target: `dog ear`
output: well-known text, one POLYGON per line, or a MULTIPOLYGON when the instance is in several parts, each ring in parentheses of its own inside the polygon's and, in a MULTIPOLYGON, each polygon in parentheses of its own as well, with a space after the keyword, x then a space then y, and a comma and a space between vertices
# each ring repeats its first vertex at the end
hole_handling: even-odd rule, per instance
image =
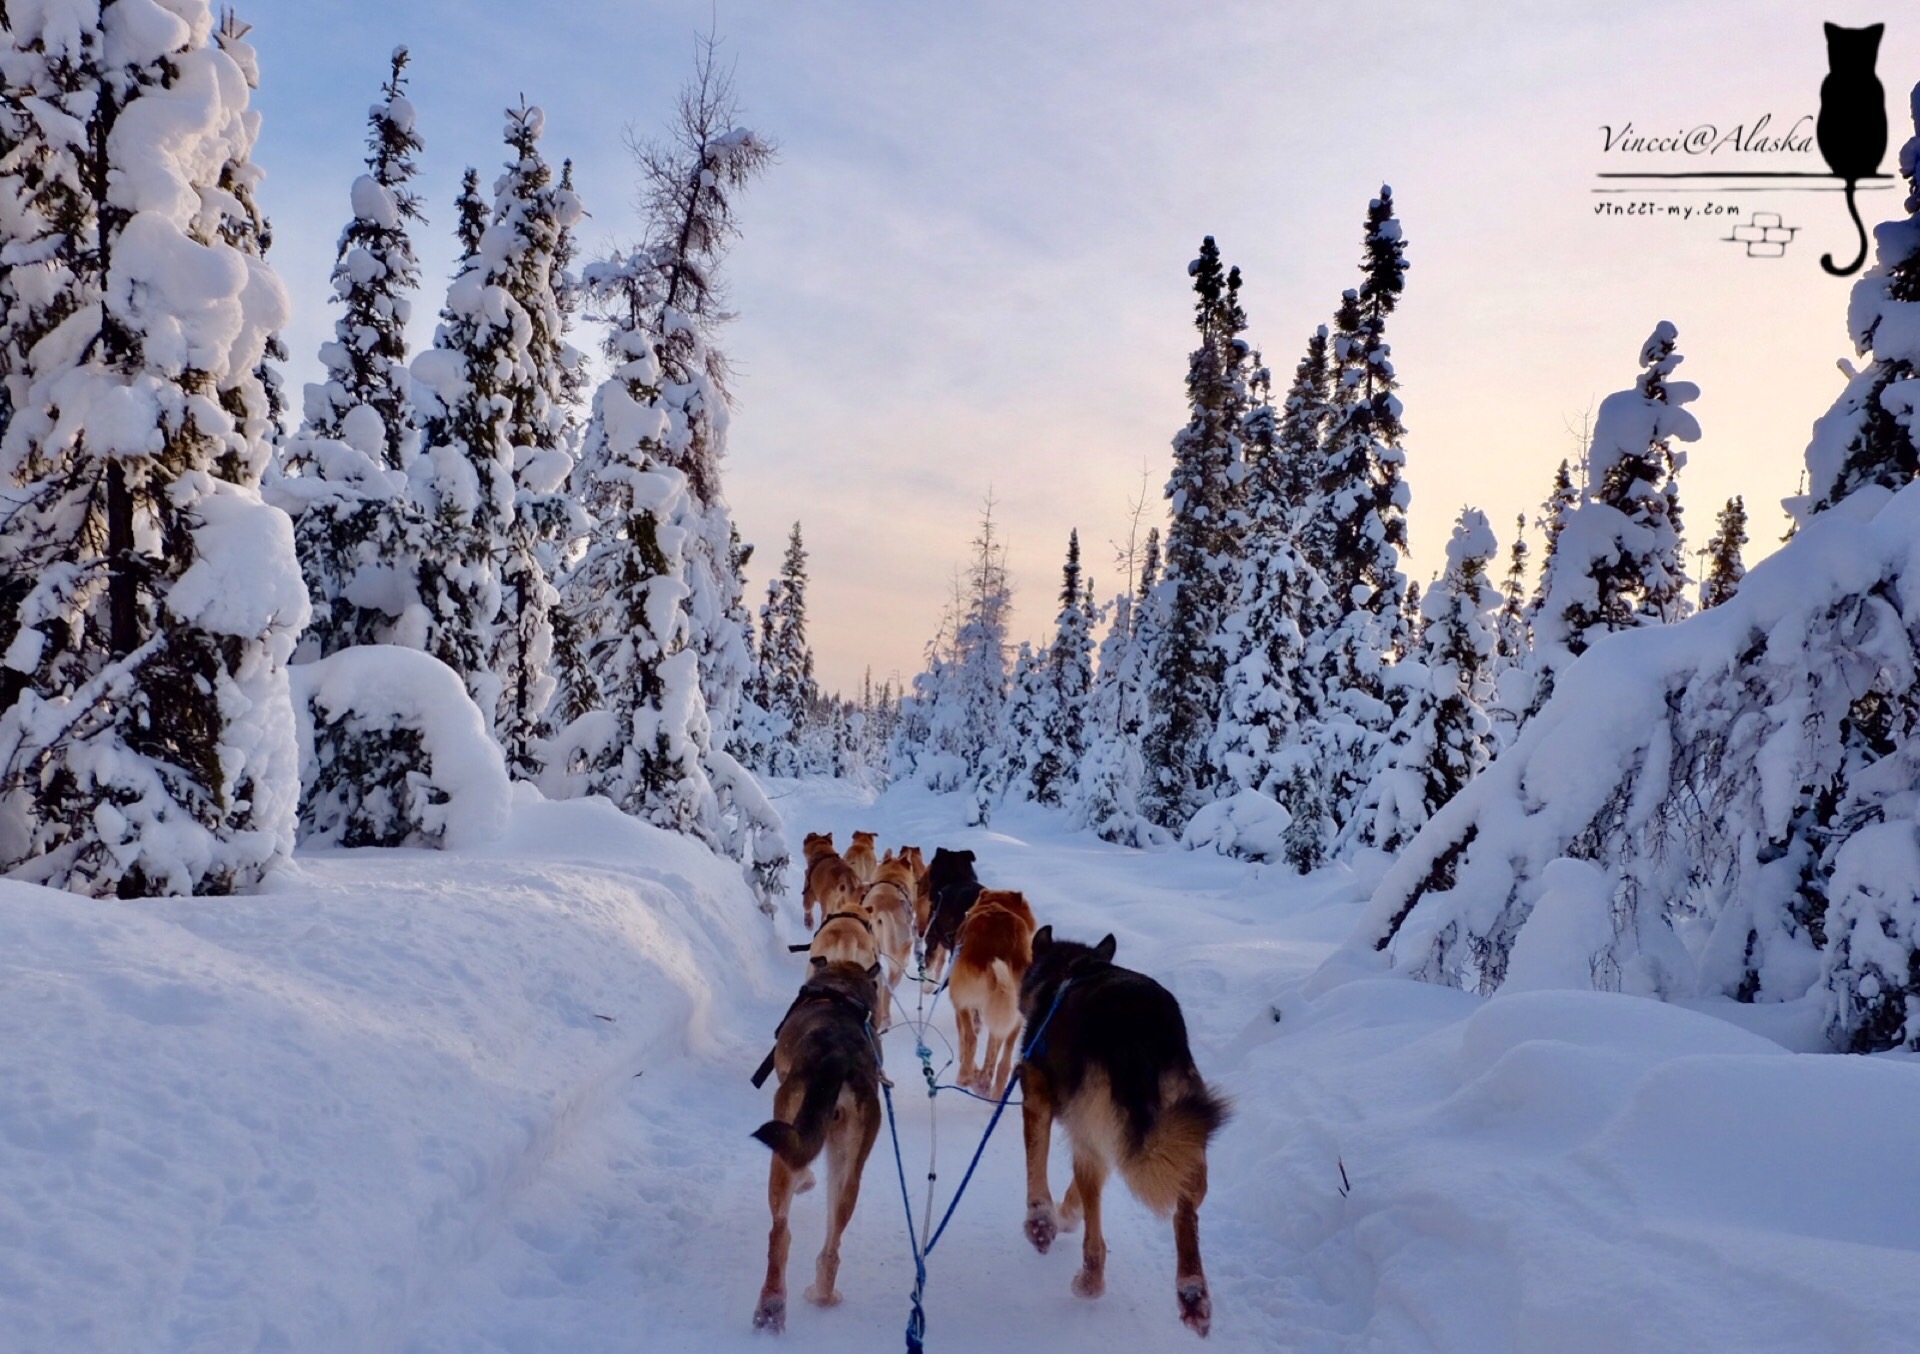
POLYGON ((974 851, 970 849, 966 849, 956 853, 958 858, 968 863, 972 863, 976 861, 977 857, 974 851))
POLYGON ((1109 933, 1094 947, 1093 954, 1095 958, 1103 962, 1112 962, 1117 948, 1117 942, 1115 936, 1109 933))
POLYGON ((882 965, 877 961, 867 969, 867 976, 875 981, 876 985, 880 980, 882 973, 882 965))
POLYGON ((1053 940, 1051 924, 1040 927, 1031 938, 1031 954, 1036 959, 1047 949, 1051 947, 1053 940))

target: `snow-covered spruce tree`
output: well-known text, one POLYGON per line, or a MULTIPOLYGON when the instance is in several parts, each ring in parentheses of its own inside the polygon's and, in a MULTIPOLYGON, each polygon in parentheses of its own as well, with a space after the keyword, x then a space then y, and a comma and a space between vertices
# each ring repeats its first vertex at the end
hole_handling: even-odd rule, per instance
POLYGON ((1088 749, 1078 768, 1069 820, 1110 842, 1143 847, 1166 838, 1143 814, 1138 800, 1145 769, 1139 741, 1148 680, 1163 621, 1159 588, 1159 529, 1151 528, 1146 538, 1136 593, 1122 593, 1114 600, 1108 634, 1103 638, 1087 720, 1088 749))
POLYGON ((970 822, 986 825, 992 806, 1011 793, 1018 799, 1033 799, 1033 771, 1044 737, 1042 727, 1051 705, 1045 650, 1036 653, 1027 641, 1019 644, 1007 686, 1007 695, 1001 711, 1000 724, 977 790, 978 805, 970 822))
POLYGON ((731 562, 732 521, 720 484, 728 428, 727 363, 714 340, 729 317, 720 265, 739 228, 734 199, 773 162, 774 147, 767 138, 738 124, 741 111, 728 71, 718 66, 715 44, 703 42, 692 80, 682 91, 667 139, 631 143, 641 175, 640 195, 645 221, 645 251, 660 274, 655 328, 662 338, 663 400, 676 410, 664 454, 685 475, 703 526, 688 546, 689 620, 717 748, 731 745, 751 664, 741 624, 745 615, 740 582, 731 562))
POLYGON ((1322 476, 1325 431, 1331 409, 1332 371, 1329 355, 1330 336, 1328 327, 1321 324, 1310 338, 1282 406, 1275 447, 1277 461, 1272 477, 1281 500, 1287 505, 1286 533, 1298 542, 1302 556, 1317 575, 1324 576, 1329 560, 1313 554, 1314 539, 1307 528, 1318 516, 1316 501, 1322 476))
POLYGON ((1574 486, 1571 463, 1563 458, 1558 466, 1547 498, 1535 523, 1545 533, 1541 567, 1529 607, 1529 625, 1544 604, 1547 586, 1558 552, 1560 538, 1570 515, 1581 501, 1581 494, 1574 486))
POLYGON ((12 6, 0 66, 10 152, 0 166, 0 258, 7 260, 10 412, 0 450, 0 647, 0 874, 106 896, 225 892, 251 885, 291 849, 299 782, 286 663, 308 610, 286 517, 260 500, 271 405, 259 374, 269 338, 287 319, 286 296, 261 255, 258 219, 236 189, 254 182, 249 160, 258 118, 247 108, 254 60, 236 23, 214 41, 213 17, 202 0, 176 0, 168 7, 111 0, 97 6, 12 6))
POLYGON ((806 554, 798 521, 791 530, 780 573, 769 582, 767 600, 762 609, 762 625, 757 684, 774 728, 785 731, 770 746, 770 772, 787 776, 801 774, 800 743, 823 699, 814 675, 814 658, 806 633, 806 554))
POLYGON ((931 789, 946 791, 973 785, 990 774, 997 781, 1001 761, 999 739, 1008 683, 1007 631, 1012 606, 1003 545, 993 519, 994 499, 988 496, 968 568, 954 580, 955 593, 936 639, 928 646, 928 668, 914 680, 915 702, 923 711, 925 735, 914 757, 915 774, 931 789))
POLYGON ((1302 530, 1308 558, 1324 559, 1325 606, 1306 636, 1301 742, 1317 783, 1304 806, 1286 801, 1297 821, 1325 813, 1337 827, 1346 825, 1369 778, 1376 751, 1397 713, 1386 671, 1390 655, 1406 651, 1405 578, 1400 569, 1410 491, 1403 477, 1401 408, 1384 328, 1404 288, 1407 261, 1389 187, 1370 202, 1363 238, 1363 285, 1344 294, 1331 337, 1332 391, 1317 497, 1302 530))
POLYGON ((1696 441, 1701 430, 1684 406, 1699 395, 1694 384, 1668 379, 1682 358, 1673 350, 1678 333, 1670 322, 1662 321, 1640 350, 1642 373, 1632 388, 1608 396, 1601 404, 1589 452, 1588 483, 1584 497, 1564 518, 1543 573, 1542 601, 1533 621, 1535 641, 1528 718, 1551 696, 1558 674, 1590 645, 1597 634, 1674 622, 1690 610, 1683 592, 1687 583, 1670 479, 1685 462, 1673 441, 1696 441))
POLYGON ((1420 658, 1397 665, 1391 678, 1402 686, 1401 710, 1376 762, 1376 769, 1349 830, 1355 841, 1389 852, 1398 852, 1427 821, 1486 766, 1492 751, 1491 722, 1486 708, 1492 697, 1500 595, 1487 578, 1487 566, 1498 550, 1493 533, 1483 513, 1466 507, 1458 518, 1448 545, 1446 570, 1425 597, 1420 658))
POLYGON ((509 382, 525 378, 529 366, 522 338, 532 327, 499 280, 511 235, 488 229, 488 206, 480 195, 477 170, 467 169, 456 205, 456 238, 464 251, 447 295, 433 345, 410 364, 410 384, 420 424, 420 454, 409 472, 413 492, 428 520, 427 548, 415 565, 420 595, 428 615, 425 649, 460 674, 489 722, 501 702, 502 684, 491 665, 500 600, 499 560, 505 557, 515 498, 512 446, 508 436, 509 382))
POLYGON ((1405 645, 1401 633, 1406 580, 1399 568, 1400 551, 1406 546, 1406 513, 1411 496, 1401 475, 1403 430, 1385 325, 1404 289, 1407 261, 1389 187, 1383 186, 1380 196, 1370 201, 1365 231, 1362 286, 1346 293, 1335 320, 1333 391, 1323 458, 1319 533, 1327 540, 1325 578, 1335 615, 1330 630, 1312 637, 1317 661, 1333 687, 1353 694, 1371 719, 1384 696, 1381 656, 1405 645))
POLYGON ((1525 537, 1526 515, 1521 513, 1516 516, 1514 537, 1509 550, 1508 569, 1502 584, 1502 603, 1496 622, 1497 642, 1495 660, 1496 672, 1522 664, 1532 646, 1526 587, 1529 550, 1525 537))
MULTIPOLYGON (((296 542, 314 614, 302 640, 302 658, 326 656, 350 645, 383 642, 422 644, 426 617, 408 566, 427 551, 426 521, 406 489, 413 434, 405 330, 419 276, 407 224, 423 219, 418 198, 409 187, 421 142, 405 91, 406 47, 392 54, 388 79, 369 114, 367 171, 351 190, 352 218, 341 234, 331 281, 342 311, 320 353, 325 379, 306 388, 303 425, 286 444, 266 485, 269 499, 294 517, 296 542)), ((345 783, 366 785, 369 768, 361 767, 345 783)))
POLYGON ((1728 500, 1718 517, 1715 534, 1709 544, 1707 576, 1701 587, 1700 610, 1708 610, 1723 603, 1734 595, 1745 572, 1741 549, 1748 542, 1746 513, 1743 498, 1737 495, 1728 500))
POLYGON ((1174 467, 1165 492, 1172 511, 1165 551, 1166 626, 1157 663, 1152 667, 1142 744, 1146 773, 1141 806, 1156 824, 1177 832, 1212 795, 1217 773, 1207 759, 1223 669, 1216 635, 1228 603, 1227 587, 1236 567, 1238 545, 1232 527, 1242 463, 1241 427, 1248 410, 1254 356, 1243 337, 1247 319, 1239 301, 1240 273, 1223 267, 1214 237, 1208 236, 1188 270, 1196 292, 1195 321, 1200 343, 1191 353, 1186 383, 1190 419, 1173 440, 1174 467))
POLYGON ((520 365, 503 389, 510 409, 503 431, 511 448, 514 498, 500 563, 500 608, 495 618, 491 664, 503 687, 493 721, 512 775, 532 779, 541 767, 540 743, 549 731, 545 716, 556 685, 551 669, 553 641, 552 611, 559 598, 551 576, 565 545, 584 534, 585 523, 563 490, 573 466, 574 432, 568 394, 577 388, 577 358, 565 340, 566 315, 559 298, 567 283, 557 270, 566 232, 583 214, 577 196, 557 183, 537 144, 544 129, 544 112, 523 102, 507 112, 505 135, 511 158, 497 183, 490 236, 499 240, 500 261, 494 276, 529 325, 518 354, 520 365))
MULTIPOLYGON (((1909 195, 1906 218, 1876 226, 1876 262, 1853 288, 1846 324, 1858 354, 1872 359, 1852 377, 1842 396, 1816 424, 1806 457, 1811 500, 1801 516, 1826 510, 1867 484, 1898 490, 1920 474, 1920 454, 1912 431, 1920 369, 1920 342, 1900 325, 1909 307, 1920 300, 1920 195, 1909 195)), ((1919 138, 1907 142, 1900 152, 1900 172, 1915 184, 1919 138)))
POLYGON ((350 193, 353 217, 341 233, 331 280, 335 298, 342 307, 332 339, 320 348, 324 380, 307 388, 304 411, 306 434, 342 440, 364 453, 377 456, 387 469, 404 470, 412 431, 405 327, 412 316, 411 292, 419 285, 419 268, 407 226, 424 219, 419 199, 409 186, 416 171, 415 158, 422 148, 414 108, 406 93, 407 47, 395 48, 380 99, 369 110, 367 172, 355 180, 350 193))
POLYGON ((582 455, 583 491, 593 523, 585 554, 566 581, 567 603, 583 673, 578 684, 592 705, 553 736, 544 783, 554 795, 602 794, 632 816, 717 846, 721 843, 720 805, 706 768, 711 736, 689 639, 685 549, 699 523, 683 474, 661 454, 670 420, 659 399, 663 374, 651 325, 653 273, 644 259, 621 257, 588 268, 586 280, 607 328, 606 355, 612 369, 596 393, 582 455))
POLYGON ((1062 805, 1087 747, 1087 708, 1092 681, 1093 645, 1089 612, 1090 602, 1083 587, 1080 550, 1077 529, 1070 532, 1054 639, 1040 657, 1035 683, 1033 728, 1021 744, 1019 782, 1014 788, 1021 796, 1046 805, 1062 805))
MULTIPOLYGON (((1325 590, 1293 544, 1299 500, 1294 495, 1305 491, 1297 459, 1310 445, 1290 445, 1282 431, 1294 417, 1293 410, 1311 397, 1313 350, 1296 380, 1287 418, 1278 421, 1271 406, 1261 399, 1246 417, 1242 438, 1247 453, 1243 489, 1243 552, 1237 576, 1237 592, 1221 625, 1218 642, 1225 662, 1220 705, 1207 756, 1220 771, 1222 796, 1250 793, 1277 800, 1295 759, 1291 745, 1301 710, 1299 683, 1303 642, 1302 617, 1321 609, 1325 590)), ((1324 331, 1315 337, 1315 347, 1324 358, 1324 331)))

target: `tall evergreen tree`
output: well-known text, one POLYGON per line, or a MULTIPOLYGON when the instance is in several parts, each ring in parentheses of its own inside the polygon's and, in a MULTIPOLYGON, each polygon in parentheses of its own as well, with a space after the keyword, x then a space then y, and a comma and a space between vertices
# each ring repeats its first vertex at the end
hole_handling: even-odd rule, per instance
POLYGON ((1334 615, 1329 628, 1314 636, 1315 661, 1330 686, 1356 693, 1370 707, 1385 698, 1381 656, 1405 648, 1403 611, 1406 581, 1398 565, 1407 542, 1406 515, 1411 495, 1401 474, 1404 458, 1397 383, 1384 328, 1405 286, 1404 240, 1389 188, 1384 186, 1367 210, 1362 287, 1347 292, 1336 316, 1332 348, 1335 384, 1320 485, 1322 518, 1310 531, 1325 540, 1326 580, 1334 615))
POLYGON ((421 280, 407 225, 424 220, 419 197, 409 186, 416 171, 415 158, 423 147, 412 102, 406 96, 407 47, 394 49, 381 99, 369 111, 367 172, 354 181, 351 192, 353 217, 340 236, 331 280, 335 298, 343 305, 331 339, 320 348, 325 380, 306 389, 305 433, 339 440, 377 457, 391 470, 405 470, 412 430, 405 330, 413 312, 410 294, 421 280))
POLYGON ((1298 373, 1286 416, 1279 419, 1263 399, 1246 416, 1242 433, 1248 459, 1243 479, 1244 547, 1235 589, 1218 638, 1224 662, 1222 694, 1208 753, 1210 763, 1221 770, 1223 792, 1251 791, 1276 798, 1287 769, 1289 744, 1296 734, 1301 709, 1302 641, 1305 617, 1324 611, 1324 587, 1295 546, 1303 494, 1310 493, 1312 461, 1317 454, 1309 413, 1318 387, 1324 387, 1325 329, 1317 334, 1298 373))
POLYGON ((548 705, 556 685, 552 672, 552 609, 559 599, 551 577, 561 549, 584 533, 585 524, 563 490, 573 465, 570 394, 576 360, 565 338, 566 313, 559 298, 568 288, 558 269, 567 230, 581 218, 581 207, 573 192, 558 185, 538 146, 544 127, 544 112, 523 102, 507 112, 506 139, 511 158, 496 185, 491 233, 504 235, 498 279, 529 327, 517 354, 522 364, 505 386, 510 408, 504 431, 512 456, 514 498, 501 559, 500 607, 495 619, 491 664, 503 687, 493 720, 512 774, 530 779, 539 771, 548 705))
POLYGON ((1543 503, 1535 524, 1544 531, 1544 544, 1541 567, 1529 606, 1529 622, 1538 613, 1544 601, 1548 579, 1554 569, 1560 540, 1568 518, 1581 501, 1581 493, 1575 488, 1570 462, 1563 458, 1558 466, 1547 498, 1543 503))
POLYGON ((1728 500, 1719 515, 1715 534, 1708 547, 1709 562, 1707 576, 1702 585, 1700 607, 1702 611, 1721 605, 1735 594, 1746 572, 1741 551, 1748 540, 1747 519, 1743 498, 1737 495, 1728 500))
POLYGON ((662 336, 666 399, 679 406, 664 454, 685 475, 702 523, 688 546, 689 619, 703 687, 719 747, 733 743, 742 692, 752 669, 738 618, 745 616, 740 583, 730 557, 732 521, 720 484, 728 428, 727 363, 715 340, 728 315, 721 267, 730 243, 739 233, 735 198, 773 162, 774 146, 760 134, 737 124, 741 113, 729 73, 718 65, 713 42, 703 43, 693 79, 682 91, 668 138, 632 144, 640 170, 646 254, 660 274, 655 330, 662 336))
POLYGON ((1159 573, 1160 561, 1158 528, 1148 529, 1136 592, 1116 597, 1107 637, 1103 640, 1088 720, 1089 747, 1079 769, 1070 819, 1108 841, 1142 847, 1164 840, 1166 835, 1143 815, 1139 800, 1145 771, 1140 746, 1149 678, 1159 647, 1164 612, 1159 573))
POLYGON ((497 616, 501 603, 499 560, 505 557, 514 508, 513 451, 509 436, 510 380, 529 366, 516 336, 532 329, 501 281, 511 234, 488 230, 488 209, 480 194, 477 170, 467 169, 456 204, 456 238, 463 252, 450 286, 432 347, 416 356, 409 369, 419 422, 421 455, 412 472, 413 489, 429 521, 428 547, 416 564, 420 592, 428 615, 425 649, 461 675, 479 707, 492 719, 504 687, 492 665, 497 616))
POLYGON ((301 646, 303 657, 325 656, 350 645, 420 638, 424 615, 407 565, 427 552, 426 521, 407 492, 405 471, 411 458, 413 432, 405 331, 419 272, 406 226, 423 218, 417 197, 408 186, 422 145, 405 91, 406 47, 394 51, 382 99, 369 112, 367 172, 355 181, 351 193, 353 216, 340 237, 331 283, 343 310, 320 354, 326 379, 305 389, 305 420, 267 483, 270 499, 293 515, 298 551, 314 610, 301 646))
POLYGON ((589 281, 608 329, 605 351, 613 370, 596 392, 583 455, 584 495, 592 509, 593 525, 586 552, 567 581, 567 605, 582 664, 581 699, 591 706, 556 735, 546 784, 556 794, 603 794, 634 817, 720 845, 720 808, 705 766, 709 731, 688 639, 684 547, 694 513, 684 477, 662 454, 668 422, 660 407, 662 369, 652 323, 652 272, 643 261, 619 258, 589 270, 589 281))
POLYGON ((1243 456, 1242 434, 1254 361, 1243 337, 1247 319, 1239 301, 1240 270, 1224 268, 1213 237, 1207 236, 1189 270, 1196 294, 1195 321, 1200 341, 1190 356, 1187 384, 1190 420, 1174 439, 1174 468, 1166 489, 1172 515, 1165 550, 1166 629, 1152 678, 1142 750, 1147 770, 1141 806, 1159 826, 1178 830, 1211 796, 1217 773, 1206 758, 1224 669, 1215 636, 1228 602, 1227 581, 1232 575, 1238 546, 1231 529, 1243 456))
POLYGON ((1584 651, 1598 633, 1672 622, 1686 613, 1681 545, 1668 482, 1685 460, 1672 441, 1694 441, 1699 437, 1699 424, 1683 406, 1699 396, 1694 384, 1668 379, 1681 360, 1675 349, 1677 330, 1663 320, 1641 349, 1642 371, 1634 386, 1602 401, 1589 456, 1589 480, 1584 500, 1566 515, 1543 581, 1543 602, 1534 619, 1536 646, 1529 716, 1551 696, 1557 674, 1584 651))
POLYGON ((1529 550, 1525 537, 1526 515, 1516 514, 1515 533, 1509 552, 1508 569, 1502 584, 1502 603, 1497 620, 1496 670, 1503 670, 1522 663, 1530 647, 1526 585, 1529 550))
POLYGON ((264 226, 252 204, 254 117, 247 106, 256 66, 237 21, 216 28, 203 0, 179 0, 168 10, 110 0, 96 7, 15 7, 6 14, 0 67, 9 153, 0 167, 0 253, 8 259, 6 369, 10 411, 0 448, 0 734, 0 874, 99 895, 223 892, 251 885, 291 849, 299 779, 285 663, 308 610, 285 518, 260 500, 272 406, 260 375, 271 336, 287 319, 286 296, 264 260, 264 226))
POLYGON ((1070 532, 1054 638, 1035 663, 1027 703, 1031 710, 1030 725, 1022 738, 1009 744, 1018 762, 1009 785, 1025 797, 1047 805, 1062 804, 1087 747, 1087 709, 1092 681, 1093 642, 1089 616, 1089 599, 1083 588, 1080 550, 1077 529, 1070 532))
POLYGON ((772 771, 785 775, 801 774, 800 743, 822 699, 814 674, 814 657, 806 633, 807 558, 798 521, 792 527, 779 575, 769 583, 767 600, 762 609, 762 638, 759 657, 759 688, 777 729, 784 729, 784 735, 772 750, 772 771))

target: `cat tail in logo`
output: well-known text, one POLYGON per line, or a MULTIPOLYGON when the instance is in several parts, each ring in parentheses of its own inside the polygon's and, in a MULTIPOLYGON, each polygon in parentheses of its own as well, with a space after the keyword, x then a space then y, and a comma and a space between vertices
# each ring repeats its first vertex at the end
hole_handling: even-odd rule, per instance
POLYGON ((1838 267, 1830 254, 1821 256, 1821 265, 1830 275, 1848 276, 1862 268, 1868 252, 1867 233, 1855 200, 1857 180, 1875 174, 1886 149, 1888 131, 1883 90, 1874 69, 1884 24, 1851 30, 1828 22, 1824 25, 1830 69, 1820 88, 1821 101, 1816 130, 1819 148, 1831 173, 1845 181, 1846 204, 1858 236, 1858 253, 1850 263, 1838 267))

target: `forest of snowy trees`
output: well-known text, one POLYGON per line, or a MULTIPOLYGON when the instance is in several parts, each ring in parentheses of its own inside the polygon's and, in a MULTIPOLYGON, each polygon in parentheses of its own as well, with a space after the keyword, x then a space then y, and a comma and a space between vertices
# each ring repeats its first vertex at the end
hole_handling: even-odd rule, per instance
POLYGON ((1920 216, 1879 227, 1879 263, 1855 285, 1848 322, 1866 364, 1814 431, 1791 543, 1748 575, 1745 500, 1721 508, 1699 581, 1688 572, 1679 484, 1697 425, 1675 326, 1657 318, 1567 462, 1503 551, 1484 513, 1463 505, 1425 592, 1407 577, 1407 436, 1388 331, 1409 279, 1408 243, 1389 187, 1366 204, 1357 277, 1279 375, 1248 336, 1247 282, 1209 236, 1189 266, 1194 330, 1163 515, 1137 512, 1109 594, 1070 533, 1045 633, 1018 640, 1004 529, 990 496, 919 675, 846 696, 821 689, 808 634, 808 548, 795 522, 756 613, 723 481, 730 416, 722 269, 742 194, 773 161, 707 44, 664 138, 636 145, 642 232, 603 258, 579 258, 584 187, 550 155, 544 112, 521 98, 503 110, 501 171, 468 170, 447 222, 460 250, 429 347, 407 348, 428 207, 410 185, 431 140, 408 98, 409 53, 394 51, 365 124, 366 172, 345 186, 323 378, 291 409, 277 374, 289 312, 256 196, 257 68, 244 23, 197 0, 145 5, 47 2, 4 8, 6 99, 0 129, 0 875, 108 897, 248 889, 302 840, 335 845, 437 845, 520 780, 555 798, 594 795, 736 861, 769 911, 790 882, 781 825, 761 777, 836 776, 964 794, 976 824, 1011 800, 1050 806, 1109 842, 1212 850, 1307 872, 1369 850, 1397 855, 1361 938, 1412 974, 1485 991, 1554 974, 1610 989, 1783 1001, 1823 992, 1838 1047, 1920 1046, 1920 791, 1914 567, 1920 216))
POLYGON ((254 203, 257 65, 242 21, 186 0, 170 6, 54 3, 5 9, 7 99, 0 127, 0 467, 0 651, 0 873, 102 895, 232 891, 252 885, 301 838, 348 845, 435 844, 452 828, 454 801, 511 776, 558 796, 594 794, 738 860, 768 906, 785 886, 786 852, 777 815, 740 756, 779 714, 760 706, 742 546, 720 485, 729 417, 719 267, 737 227, 734 200, 772 160, 771 143, 739 125, 728 77, 706 46, 665 139, 637 145, 643 236, 608 259, 575 260, 582 205, 569 165, 548 158, 544 113, 522 99, 504 112, 502 169, 489 186, 470 168, 450 220, 461 251, 429 349, 409 355, 405 329, 422 280, 411 240, 427 213, 410 184, 427 141, 407 94, 408 52, 395 51, 366 122, 366 173, 342 189, 345 214, 331 284, 339 315, 295 427, 285 428, 278 372, 287 295, 266 260, 271 230, 254 203), (604 336, 604 380, 571 340, 586 319, 604 336))

